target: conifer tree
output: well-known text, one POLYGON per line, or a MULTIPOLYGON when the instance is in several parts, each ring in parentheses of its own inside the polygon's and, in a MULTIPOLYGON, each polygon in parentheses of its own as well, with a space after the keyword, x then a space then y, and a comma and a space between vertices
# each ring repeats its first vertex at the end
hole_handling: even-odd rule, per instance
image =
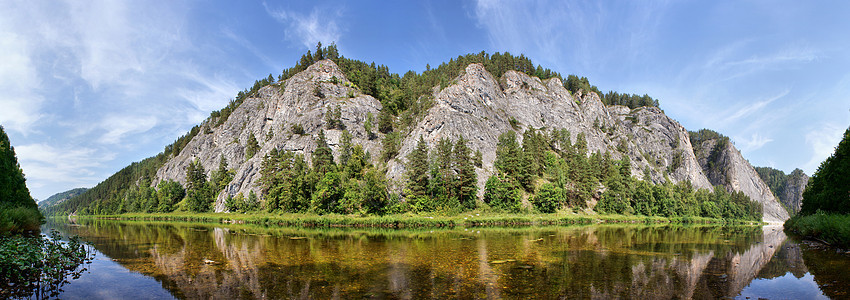
POLYGON ((417 197, 425 197, 428 193, 429 182, 428 153, 428 147, 421 135, 415 149, 407 156, 407 186, 412 196, 417 197))
MULTIPOLYGON (((207 181, 206 171, 199 161, 195 160, 189 164, 186 174, 187 186, 187 203, 189 211, 198 212, 205 212, 210 210, 213 196, 207 181)), ((134 211, 131 208, 127 211, 134 211)))
POLYGON ((247 159, 251 159, 259 150, 260 148, 255 136, 252 131, 249 135, 246 148, 246 155, 247 159))
POLYGON ((324 132, 323 130, 320 130, 317 140, 316 139, 317 147, 313 154, 313 169, 317 172, 324 174, 335 171, 335 166, 332 151, 327 143, 324 132))
POLYGON ((465 208, 470 209, 474 208, 477 190, 476 186, 477 178, 473 164, 473 160, 470 149, 467 145, 468 141, 461 136, 458 139, 454 147, 452 162, 456 176, 454 183, 455 194, 459 201, 465 208))

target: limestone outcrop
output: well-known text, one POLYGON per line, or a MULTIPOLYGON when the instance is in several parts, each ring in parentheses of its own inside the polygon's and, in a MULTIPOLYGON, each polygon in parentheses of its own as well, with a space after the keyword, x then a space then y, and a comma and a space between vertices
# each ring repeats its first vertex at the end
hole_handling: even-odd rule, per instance
MULTIPOLYGON (((731 144, 726 150, 723 162, 729 165, 728 181, 717 181, 718 174, 707 174, 703 164, 694 153, 694 148, 705 145, 692 145, 687 130, 657 107, 630 108, 623 106, 606 106, 596 93, 570 93, 557 78, 542 80, 520 72, 508 71, 500 78, 494 78, 481 64, 470 64, 449 86, 434 90, 434 104, 423 117, 414 123, 401 143, 398 156, 386 163, 387 176, 396 192, 404 185, 405 158, 415 146, 420 136, 432 147, 442 138, 456 139, 461 136, 470 141, 469 147, 482 153, 483 163, 481 168, 477 168, 479 196, 488 177, 493 174, 497 140, 501 133, 512 129, 520 133, 528 129, 568 129, 574 142, 579 134, 584 134, 590 152, 609 152, 613 158, 630 157, 633 176, 656 183, 690 181, 695 188, 710 188, 718 183, 730 190, 742 191, 765 206, 765 221, 779 221, 787 218, 773 195, 748 163, 731 144)), ((382 108, 379 101, 368 95, 361 94, 332 61, 323 59, 287 80, 261 88, 258 93, 244 101, 223 124, 215 126, 214 119, 206 120, 200 133, 194 137, 178 155, 172 158, 159 169, 153 182, 168 178, 185 184, 185 170, 191 161, 199 160, 209 174, 217 167, 222 157, 237 174, 217 198, 215 211, 225 211, 224 202, 228 196, 253 191, 259 195, 259 183, 262 156, 275 148, 304 154, 308 161, 316 145, 315 138, 322 129, 337 159, 341 130, 326 128, 327 115, 339 106, 342 124, 353 136, 353 143, 363 145, 364 149, 372 154, 373 162, 378 163, 383 135, 376 131, 372 139, 365 133, 364 124, 368 113, 376 117, 382 108), (260 150, 252 157, 247 157, 245 149, 251 133, 260 144, 260 150), (300 125, 304 132, 298 135, 292 131, 293 125, 300 125)))

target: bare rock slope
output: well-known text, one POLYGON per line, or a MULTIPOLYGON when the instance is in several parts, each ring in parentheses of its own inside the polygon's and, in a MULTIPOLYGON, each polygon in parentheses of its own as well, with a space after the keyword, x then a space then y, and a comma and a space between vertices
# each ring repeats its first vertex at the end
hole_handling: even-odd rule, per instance
MULTIPOLYGON (((629 108, 622 106, 605 106, 595 93, 572 95, 557 78, 544 81, 520 72, 510 71, 496 79, 479 64, 472 64, 448 86, 433 93, 435 104, 404 138, 398 155, 387 163, 387 176, 399 191, 404 182, 405 158, 413 149, 421 135, 432 148, 439 139, 465 137, 472 151, 479 150, 483 155, 483 166, 477 169, 479 196, 487 178, 492 174, 498 136, 508 130, 523 131, 527 129, 569 129, 574 142, 579 133, 585 133, 589 151, 610 152, 614 158, 630 156, 633 176, 650 180, 655 183, 689 181, 697 188, 712 188, 712 182, 694 153, 687 130, 656 107, 629 108)), ((340 106, 342 123, 353 135, 353 142, 362 145, 376 159, 381 151, 381 133, 373 139, 368 139, 363 125, 368 112, 376 116, 382 108, 380 102, 370 96, 359 93, 331 60, 322 60, 285 81, 265 87, 238 107, 222 125, 203 124, 205 131, 194 137, 180 153, 165 164, 157 173, 157 179, 170 179, 185 183, 185 169, 192 160, 198 159, 209 173, 217 167, 222 156, 236 172, 235 178, 217 198, 215 211, 224 211, 226 196, 253 191, 259 194, 259 173, 262 157, 273 148, 302 152, 308 160, 316 145, 314 138, 325 125, 325 116, 336 106, 340 106), (254 133, 262 149, 250 159, 244 155, 249 133, 254 133), (292 134, 291 126, 299 123, 305 131, 302 135, 292 134)), ((721 183, 731 190, 741 190, 765 206, 765 220, 782 220, 788 216, 774 210, 781 207, 746 160, 730 145, 729 163, 736 167, 735 180, 721 183)), ((341 130, 325 130, 329 145, 337 157, 341 130)))

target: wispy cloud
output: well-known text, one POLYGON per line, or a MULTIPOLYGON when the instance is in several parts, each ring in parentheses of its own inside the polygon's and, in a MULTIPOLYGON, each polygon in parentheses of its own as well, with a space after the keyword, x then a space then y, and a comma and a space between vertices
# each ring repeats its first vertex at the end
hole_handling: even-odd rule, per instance
MULTIPOLYGON (((218 75, 218 70, 231 68, 220 60, 221 50, 215 46, 197 45, 194 39, 197 35, 187 31, 186 23, 190 10, 186 3, 167 3, 156 4, 102 0, 104 1, 0 2, 0 88, 0 121, 9 131, 28 135, 25 139, 18 138, 13 142, 28 145, 19 147, 19 156, 34 196, 41 197, 65 187, 92 186, 110 174, 105 174, 116 156, 110 151, 116 146, 134 151, 147 148, 154 137, 172 137, 175 131, 183 131, 207 115, 210 110, 222 108, 237 91, 235 80, 218 75), (80 150, 60 151, 65 146, 80 150)), ((153 149, 162 149, 159 141, 153 149)))
POLYGON ((751 152, 757 150, 761 148, 767 144, 773 141, 773 139, 768 137, 763 136, 757 133, 753 133, 749 138, 741 139, 735 139, 741 142, 738 145, 741 151, 745 153, 751 152))
POLYGON ((271 7, 266 3, 263 3, 267 13, 281 23, 286 25, 285 34, 285 38, 301 44, 308 49, 314 48, 318 42, 338 42, 342 34, 343 29, 337 24, 337 20, 342 16, 343 8, 319 7, 314 7, 309 14, 304 14, 297 12, 271 7))
POLYGON ((30 46, 26 39, 13 31, 3 30, 10 28, 8 19, 0 18, 0 60, 0 102, 0 124, 4 125, 7 130, 13 130, 26 135, 31 131, 34 124, 41 116, 40 108, 44 100, 42 96, 35 92, 40 83, 34 68, 34 64, 29 55, 31 51, 30 46))
POLYGON ((736 108, 726 117, 725 117, 721 123, 729 123, 737 121, 744 117, 749 116, 755 113, 760 112, 768 105, 779 99, 783 98, 789 94, 790 90, 786 89, 775 96, 749 104, 745 104, 740 107, 736 108))
POLYGON ((15 148, 18 158, 24 169, 29 188, 39 188, 58 183, 72 187, 89 186, 92 181, 98 180, 98 168, 102 167, 104 162, 115 158, 115 154, 111 152, 103 152, 92 148, 70 147, 56 147, 42 143, 19 146, 15 148))
POLYGON ((834 153, 836 147, 840 141, 845 128, 829 123, 821 123, 819 127, 809 131, 806 135, 805 139, 807 144, 810 145, 812 153, 809 161, 805 163, 802 169, 808 174, 813 174, 820 164, 821 162, 834 153))

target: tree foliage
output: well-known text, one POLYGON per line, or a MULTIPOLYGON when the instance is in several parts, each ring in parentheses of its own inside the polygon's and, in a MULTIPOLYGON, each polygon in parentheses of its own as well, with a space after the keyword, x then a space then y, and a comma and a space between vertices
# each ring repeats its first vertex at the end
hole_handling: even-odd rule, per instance
POLYGON ((9 231, 36 230, 43 221, 43 217, 40 212, 26 185, 26 180, 19 164, 13 147, 3 127, 0 125, 0 232, 9 231))

